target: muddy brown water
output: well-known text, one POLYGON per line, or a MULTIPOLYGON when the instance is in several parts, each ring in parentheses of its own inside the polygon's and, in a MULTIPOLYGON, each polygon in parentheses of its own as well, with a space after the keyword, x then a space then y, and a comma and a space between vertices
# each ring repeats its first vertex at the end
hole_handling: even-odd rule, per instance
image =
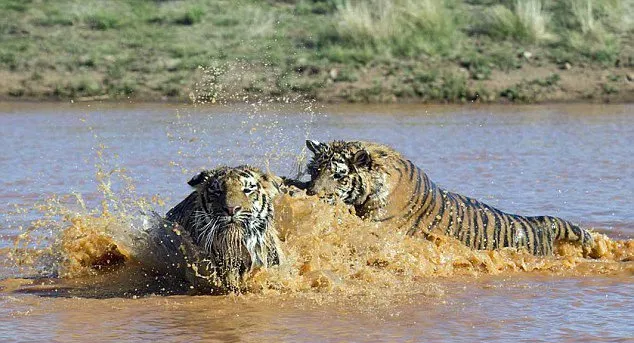
POLYGON ((560 256, 538 259, 516 252, 471 252, 452 241, 432 242, 397 236, 348 215, 343 205, 332 208, 307 198, 283 199, 280 232, 285 235, 286 267, 258 274, 252 282, 254 292, 235 295, 151 295, 152 281, 126 269, 84 275, 76 263, 92 258, 107 242, 114 242, 134 253, 138 247, 125 225, 138 222, 138 207, 164 212, 190 192, 185 182, 202 167, 248 163, 285 175, 295 175, 305 139, 365 139, 390 144, 425 170, 441 187, 483 200, 503 210, 527 215, 550 214, 572 220, 621 242, 634 239, 634 169, 631 164, 634 147, 634 105, 452 106, 321 106, 312 104, 216 106, 93 104, 26 104, 0 103, 0 256, 0 319, 0 341, 84 342, 89 341, 307 341, 312 342, 335 341, 634 341, 634 270, 631 243, 612 248, 621 254, 594 260, 581 258, 571 249, 560 256), (66 271, 65 278, 49 278, 51 270, 66 271), (70 224, 75 230, 60 238, 70 224))

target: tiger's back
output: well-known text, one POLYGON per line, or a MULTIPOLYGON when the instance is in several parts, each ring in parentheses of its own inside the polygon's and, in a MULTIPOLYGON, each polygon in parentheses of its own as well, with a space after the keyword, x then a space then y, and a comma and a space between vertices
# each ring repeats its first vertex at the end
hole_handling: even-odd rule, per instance
POLYGON ((553 251, 553 244, 555 240, 577 241, 584 245, 593 241, 588 231, 582 229, 568 221, 553 216, 523 216, 506 213, 475 199, 441 189, 419 168, 410 161, 400 158, 387 165, 392 166, 396 187, 394 193, 399 195, 393 198, 375 220, 385 222, 392 221, 412 235, 439 232, 455 237, 471 248, 491 250, 506 247, 524 248, 536 255, 550 255, 553 251))

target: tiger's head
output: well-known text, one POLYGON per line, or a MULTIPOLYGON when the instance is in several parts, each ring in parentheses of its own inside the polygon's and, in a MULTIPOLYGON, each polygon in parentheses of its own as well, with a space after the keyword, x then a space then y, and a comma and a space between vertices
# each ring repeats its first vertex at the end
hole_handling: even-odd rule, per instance
POLYGON ((264 173, 257 169, 249 166, 240 166, 235 168, 223 167, 203 171, 191 179, 188 184, 195 188, 196 202, 193 224, 189 231, 196 244, 209 255, 221 277, 229 272, 242 276, 255 267, 264 267, 280 264, 280 253, 277 233, 273 225, 273 199, 280 191, 281 179, 264 173))
POLYGON ((307 147, 314 155, 312 159, 308 164, 307 169, 311 177, 308 187, 308 194, 317 195, 330 203, 334 203, 338 199, 347 204, 357 207, 364 205, 381 191, 381 179, 380 166, 367 148, 367 144, 363 142, 353 142, 335 141, 328 144, 312 140, 306 140, 307 147))

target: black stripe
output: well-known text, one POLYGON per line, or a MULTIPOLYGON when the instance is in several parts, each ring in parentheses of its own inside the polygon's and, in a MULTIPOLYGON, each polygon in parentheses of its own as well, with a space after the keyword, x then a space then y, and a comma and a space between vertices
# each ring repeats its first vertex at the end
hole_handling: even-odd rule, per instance
POLYGON ((417 213, 416 208, 418 207, 419 210, 427 211, 427 202, 432 195, 429 191, 429 188, 427 184, 427 178, 419 172, 418 177, 420 178, 424 178, 425 182, 425 191, 420 191, 421 184, 417 184, 416 193, 416 198, 413 202, 410 198, 410 203, 406 204, 406 205, 401 212, 405 213, 402 217, 405 222, 409 220, 417 213), (421 196, 423 198, 421 201, 421 196), (409 208, 406 207, 409 205, 409 208))
POLYGON ((486 206, 481 205, 480 215, 481 215, 483 227, 483 235, 484 239, 481 238, 481 245, 483 249, 488 249, 488 243, 491 238, 493 237, 489 237, 488 222, 489 220, 486 206))
POLYGON ((533 236, 533 254, 536 255, 538 254, 539 244, 540 243, 538 239, 539 235, 539 226, 534 223, 533 224, 531 227, 531 229, 533 236))
POLYGON ((351 186, 347 193, 346 192, 346 197, 343 199, 345 203, 346 200, 354 200, 352 196, 353 192, 356 190, 357 182, 357 177, 352 177, 351 180, 351 186))
POLYGON ((473 215, 474 219, 473 226, 474 229, 473 234, 474 234, 473 241, 474 248, 479 249, 481 245, 482 237, 481 229, 479 225, 479 221, 481 221, 480 214, 480 209, 478 205, 471 199, 469 199, 469 203, 470 203, 473 209, 473 215))
POLYGON ((502 226, 500 229, 500 233, 501 243, 500 247, 508 247, 510 243, 508 239, 508 234, 510 230, 511 232, 510 228, 509 219, 507 214, 503 213, 501 216, 503 220, 502 226))
POLYGON ((390 215, 392 216, 388 216, 383 218, 373 220, 373 221, 378 222, 384 222, 392 219, 396 216, 390 215))
POLYGON ((457 216, 456 220, 457 222, 456 230, 454 233, 454 237, 455 237, 462 242, 464 242, 464 219, 465 211, 464 213, 463 203, 459 196, 457 194, 453 196, 456 200, 457 208, 457 216))
POLYGON ((558 218, 554 218, 558 226, 558 228, 560 239, 569 240, 569 235, 568 231, 565 227, 562 222, 563 221, 558 218))
POLYGON ((531 239, 531 235, 529 235, 529 230, 531 230, 530 224, 526 222, 525 223, 525 218, 521 216, 518 216, 518 219, 522 225, 522 230, 524 231, 524 235, 526 242, 525 241, 525 246, 529 252, 530 250, 531 252, 533 244, 534 245, 532 240, 531 239))
POLYGON ((449 214, 448 222, 447 226, 448 224, 447 230, 451 231, 451 235, 454 236, 457 231, 453 229, 458 227, 457 226, 458 210, 459 205, 457 199, 455 198, 453 193, 448 193, 447 196, 449 199, 449 207, 450 205, 448 216, 449 214))
POLYGON ((515 221, 512 215, 506 214, 505 219, 507 224, 505 225, 507 226, 505 238, 507 247, 514 247, 514 238, 515 224, 514 226, 515 221))
POLYGON ((433 215, 432 222, 429 227, 429 231, 434 230, 439 221, 442 221, 444 213, 445 207, 445 197, 443 197, 443 192, 445 191, 439 190, 439 194, 436 200, 440 200, 440 205, 437 213, 435 215, 434 212, 430 212, 431 215, 433 215), (439 219, 437 218, 440 217, 439 219))
MULTIPOLYGON (((408 234, 413 234, 418 228, 419 225, 422 219, 426 214, 426 212, 421 209, 419 209, 418 215, 416 219, 408 231, 408 234)), ((428 230, 426 229, 423 230, 424 233, 428 233, 428 230)))
MULTIPOLYGON (((567 240, 571 240, 570 237, 570 233, 575 234, 573 235, 578 236, 576 232, 575 233, 571 226, 569 222, 562 220, 564 222, 567 234, 567 240)), ((577 238, 573 240, 575 241, 577 240, 581 237, 577 237, 577 238)))
POLYGON ((246 170, 237 170, 238 175, 245 178, 254 178, 253 174, 250 171, 246 170))
POLYGON ((262 198, 262 209, 266 208, 267 205, 271 205, 270 204, 267 198, 263 195, 262 198))
POLYGON ((433 208, 432 204, 436 205, 435 204, 436 199, 435 198, 435 193, 437 192, 438 188, 427 178, 425 178, 425 186, 424 197, 420 203, 421 205, 421 209, 425 212, 430 210, 430 206, 433 208))
POLYGON ((460 236, 462 232, 461 227, 462 229, 462 223, 464 212, 462 206, 462 202, 460 198, 456 195, 452 195, 456 203, 456 230, 454 233, 454 237, 455 237, 461 240, 460 236))
MULTIPOLYGON (((403 176, 403 171, 397 166, 393 168, 398 172, 399 176, 397 183, 401 184, 403 176)), ((402 165, 407 169, 407 165, 404 161, 399 159, 398 162, 402 165)))
POLYGON ((547 249, 548 251, 551 244, 548 233, 552 230, 550 226, 550 218, 543 216, 535 218, 540 222, 540 248, 539 250, 540 254, 544 255, 548 254, 547 249))
MULTIPOLYGON (((410 183, 413 178, 414 171, 417 170, 417 172, 419 168, 414 165, 410 160, 406 160, 407 164, 406 168, 409 168, 409 177, 410 183)), ((419 173, 420 175, 420 170, 419 173)))
POLYGON ((465 244, 472 248, 476 247, 474 246, 475 232, 476 227, 475 220, 475 214, 473 205, 465 197, 465 206, 467 210, 468 222, 465 244))
POLYGON ((496 209, 492 208, 490 208, 490 210, 494 219, 494 224, 493 222, 494 227, 493 236, 494 240, 492 244, 493 249, 498 249, 501 236, 501 219, 500 215, 496 209))
MULTIPOLYGON (((405 209, 413 207, 411 206, 417 204, 421 196, 422 172, 419 171, 417 174, 416 184, 415 185, 414 190, 408 201, 405 205, 403 209, 400 209, 402 213, 405 209)), ((410 176, 410 183, 411 181, 412 173, 410 173, 411 177, 410 176)))
MULTIPOLYGON (((427 211, 429 210, 430 204, 432 209, 435 207, 435 199, 434 194, 437 188, 432 185, 430 187, 426 187, 426 189, 423 200, 420 203, 421 207, 420 207, 418 212, 414 211, 410 214, 406 220, 413 216, 415 213, 419 213, 416 219, 411 227, 408 231, 408 233, 413 233, 417 229, 420 222, 425 215, 427 215, 427 211)), ((426 182, 429 180, 426 178, 426 182)), ((427 233, 427 230, 424 231, 427 233)), ((417 203, 413 205, 417 205, 417 203)))
POLYGON ((459 194, 455 194, 459 205, 460 211, 460 225, 458 231, 458 235, 456 236, 461 242, 466 243, 466 235, 469 229, 469 225, 468 221, 469 219, 468 214, 467 207, 464 200, 464 197, 459 194))
POLYGON ((518 248, 523 248, 525 244, 525 232, 524 225, 517 217, 515 218, 514 219, 514 226, 513 243, 514 247, 518 248), (519 235, 520 239, 517 238, 519 235))

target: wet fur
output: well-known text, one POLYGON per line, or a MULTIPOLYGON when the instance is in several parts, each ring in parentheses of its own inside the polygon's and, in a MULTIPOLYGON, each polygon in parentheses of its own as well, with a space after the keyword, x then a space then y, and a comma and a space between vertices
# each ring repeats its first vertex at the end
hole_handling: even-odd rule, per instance
POLYGON ((434 230, 453 236, 472 248, 490 250, 505 247, 525 248, 535 255, 552 255, 554 240, 577 242, 585 246, 592 246, 592 238, 588 231, 560 218, 545 216, 528 217, 505 213, 477 200, 441 189, 432 182, 422 170, 387 146, 368 142, 353 142, 337 141, 327 144, 307 140, 307 146, 315 155, 308 165, 311 180, 308 186, 310 192, 330 201, 337 198, 355 207, 357 215, 370 220, 395 224, 410 235, 419 234, 426 235, 434 230), (336 174, 346 172, 346 178, 336 174))
POLYGON ((282 179, 262 173, 259 169, 248 166, 240 166, 234 168, 222 167, 211 170, 205 170, 190 180, 189 184, 195 189, 188 197, 169 211, 166 219, 179 224, 192 238, 194 242, 204 253, 210 261, 209 267, 224 284, 233 284, 248 272, 259 267, 269 267, 280 263, 281 253, 277 232, 273 224, 273 200, 280 190, 282 179), (225 209, 229 202, 240 204, 242 209, 230 219, 225 209), (252 193, 244 195, 245 183, 255 187, 252 193))

